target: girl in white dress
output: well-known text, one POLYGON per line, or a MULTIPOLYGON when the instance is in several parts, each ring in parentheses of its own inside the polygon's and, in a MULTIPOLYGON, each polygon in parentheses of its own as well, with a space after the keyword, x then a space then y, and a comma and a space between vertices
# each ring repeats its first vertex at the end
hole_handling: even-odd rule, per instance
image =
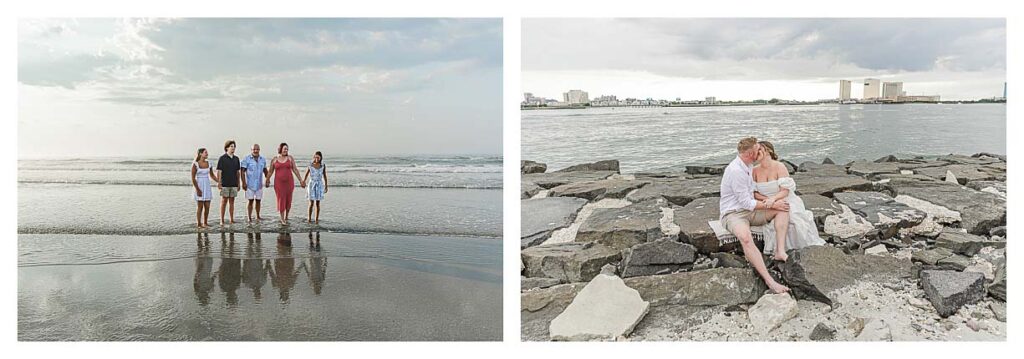
POLYGON ((207 160, 208 156, 208 151, 204 148, 199 148, 197 152, 197 156, 191 167, 191 179, 194 189, 193 198, 197 204, 196 220, 197 219, 197 228, 204 228, 209 226, 208 223, 209 209, 212 198, 211 180, 220 183, 214 171, 211 171, 210 164, 207 160))
MULTIPOLYGON (((788 257, 785 251, 816 245, 826 244, 819 236, 812 212, 806 209, 802 200, 796 194, 796 185, 794 180, 790 177, 787 169, 783 163, 779 161, 773 145, 767 141, 759 141, 761 149, 764 153, 758 166, 753 169, 752 174, 755 184, 756 191, 754 195, 755 199, 767 201, 769 206, 776 201, 784 200, 789 204, 790 224, 785 242, 779 241, 773 246, 765 243, 764 253, 772 255, 775 260, 786 261, 788 257)), ((764 229, 764 238, 775 238, 775 231, 774 226, 766 225, 764 229)))

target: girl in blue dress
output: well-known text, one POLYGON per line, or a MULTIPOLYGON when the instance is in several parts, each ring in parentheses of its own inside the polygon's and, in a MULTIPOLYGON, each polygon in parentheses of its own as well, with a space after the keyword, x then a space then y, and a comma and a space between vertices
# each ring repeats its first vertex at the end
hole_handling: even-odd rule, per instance
POLYGON ((313 156, 312 162, 308 167, 303 179, 304 184, 308 179, 307 194, 309 202, 307 222, 312 223, 319 223, 320 209, 320 203, 328 189, 327 182, 326 167, 322 162, 322 155, 320 151, 316 151, 313 156), (314 206, 316 211, 315 216, 313 214, 314 206))

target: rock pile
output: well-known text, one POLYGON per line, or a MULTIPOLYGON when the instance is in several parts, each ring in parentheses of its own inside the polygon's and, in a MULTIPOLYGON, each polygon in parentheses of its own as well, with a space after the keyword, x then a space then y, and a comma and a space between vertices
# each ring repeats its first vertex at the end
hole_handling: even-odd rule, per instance
POLYGON ((550 172, 544 163, 522 161, 522 332, 523 340, 638 340, 663 338, 657 331, 672 327, 672 336, 703 323, 699 338, 734 338, 705 327, 716 321, 736 323, 763 338, 776 338, 797 328, 805 328, 799 340, 899 340, 903 338, 940 338, 939 331, 996 331, 987 319, 959 320, 965 311, 991 318, 1005 317, 1006 157, 982 153, 971 156, 956 155, 903 159, 891 156, 839 165, 830 160, 791 165, 798 194, 813 214, 826 245, 790 251, 788 263, 770 265, 770 271, 793 291, 787 295, 767 295, 764 283, 747 264, 737 243, 717 239, 707 222, 719 218, 719 186, 725 165, 687 166, 683 172, 620 174, 617 160, 581 164, 550 172), (867 285, 910 298, 903 304, 917 309, 913 321, 919 336, 904 333, 908 318, 857 317, 840 323, 828 313, 858 297, 849 290, 867 285))

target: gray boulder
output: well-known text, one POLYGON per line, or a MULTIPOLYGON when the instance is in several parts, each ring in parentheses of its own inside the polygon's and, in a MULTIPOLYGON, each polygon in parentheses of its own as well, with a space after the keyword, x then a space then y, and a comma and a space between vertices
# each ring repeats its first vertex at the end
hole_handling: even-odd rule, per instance
POLYGON ((544 189, 549 189, 570 183, 577 182, 593 181, 605 179, 617 173, 613 171, 585 171, 583 172, 562 172, 542 173, 526 174, 521 177, 522 182, 531 182, 544 189))
POLYGON ((898 164, 894 162, 871 162, 857 161, 848 169, 848 173, 864 177, 871 177, 876 175, 885 173, 890 174, 897 174, 901 172, 898 164))
POLYGON ((713 175, 717 176, 723 174, 725 169, 729 164, 717 164, 715 165, 697 165, 685 166, 685 173, 693 175, 713 175))
POLYGON ((534 183, 530 182, 522 181, 521 184, 521 199, 528 199, 532 197, 542 190, 542 188, 534 183))
POLYGON ((940 269, 953 270, 958 271, 962 271, 970 265, 971 265, 972 261, 971 257, 969 257, 957 254, 955 254, 948 257, 941 259, 936 262, 936 266, 940 269))
POLYGON ((984 277, 981 273, 969 272, 962 272, 943 270, 923 270, 921 274, 921 283, 925 296, 942 317, 948 317, 954 314, 963 305, 976 303, 982 300, 986 294, 984 286, 984 277))
POLYGON ((719 197, 707 197, 694 200, 682 208, 674 210, 674 223, 680 227, 679 237, 682 242, 691 244, 697 248, 699 252, 705 254, 723 251, 731 251, 739 248, 739 240, 719 240, 708 224, 708 221, 719 219, 719 197))
POLYGON ((973 165, 961 165, 955 164, 946 166, 939 167, 919 168, 914 172, 927 176, 941 180, 947 180, 947 175, 951 173, 960 185, 965 185, 971 182, 978 181, 990 181, 998 179, 993 174, 987 173, 981 169, 981 166, 973 165))
POLYGON ((886 156, 885 156, 875 160, 874 163, 882 163, 897 162, 899 161, 897 157, 893 155, 888 155, 886 156))
POLYGON ((583 198, 593 202, 604 198, 623 198, 628 193, 649 183, 648 182, 631 180, 611 179, 605 179, 603 180, 569 183, 552 188, 548 195, 551 197, 572 197, 583 198))
POLYGON ((667 238, 663 238, 652 242, 638 244, 623 251, 620 267, 620 275, 624 278, 638 276, 653 275, 662 272, 673 272, 685 268, 694 262, 696 255, 696 248, 691 245, 678 242, 667 238))
POLYGON ((809 339, 813 341, 834 341, 839 330, 835 327, 823 322, 819 322, 812 330, 812 331, 809 335, 809 339))
POLYGON ((544 277, 557 279, 564 282, 573 282, 588 281, 601 272, 602 265, 618 262, 622 258, 619 251, 600 245, 576 243, 534 246, 522 250, 521 255, 525 268, 524 274, 528 277, 544 277))
POLYGON ((834 194, 834 198, 839 202, 847 206, 859 215, 863 217, 876 228, 880 230, 883 238, 890 238, 896 235, 899 228, 910 228, 918 225, 927 217, 926 213, 896 201, 887 195, 879 192, 843 192, 834 194))
POLYGON ((905 195, 933 203, 960 213, 962 218, 960 227, 965 229, 974 234, 987 234, 991 228, 1006 224, 1006 200, 997 195, 966 188, 956 185, 937 181, 931 182, 911 180, 894 179, 884 185, 892 195, 905 195))
POLYGON ((823 230, 825 218, 826 218, 830 215, 836 214, 836 210, 832 203, 833 199, 817 194, 808 194, 799 196, 804 203, 806 209, 813 213, 815 222, 819 229, 819 231, 823 230))
POLYGON ((954 254, 952 250, 942 247, 938 248, 916 251, 912 253, 912 261, 934 266, 941 260, 948 258, 954 254))
MULTIPOLYGON (((792 176, 797 185, 797 195, 812 194, 818 194, 829 197, 834 193, 846 191, 868 191, 872 189, 872 185, 870 181, 858 176, 846 174, 844 168, 842 173, 831 173, 831 170, 827 171, 819 170, 803 172, 798 172, 792 176)), ((834 166, 841 169, 843 166, 834 166)))
POLYGON ((646 200, 660 198, 664 198, 674 205, 683 206, 698 198, 711 197, 719 196, 720 193, 721 177, 706 177, 708 178, 692 179, 654 180, 649 184, 628 195, 626 199, 632 202, 640 202, 646 200))
POLYGON ((954 252, 968 256, 973 256, 979 252, 983 247, 1005 248, 1005 241, 992 239, 977 235, 966 233, 956 229, 948 228, 944 228, 936 239, 935 246, 937 247, 950 249, 954 252))
POLYGON ((597 162, 574 165, 557 171, 555 172, 580 172, 603 171, 611 171, 619 174, 619 160, 603 160, 597 162))
POLYGON ((569 283, 541 289, 530 290, 521 292, 521 310, 520 314, 521 326, 521 338, 525 341, 550 341, 549 328, 550 322, 566 308, 587 283, 569 283))
POLYGON ((996 270, 995 274, 995 278, 992 283, 988 287, 988 291, 991 296, 1004 302, 1006 301, 1006 268, 1004 263, 996 270))
POLYGON ((653 306, 668 305, 688 305, 695 306, 734 305, 755 302, 767 288, 764 283, 751 269, 729 268, 715 268, 705 270, 689 272, 682 272, 660 275, 625 278, 626 285, 637 290, 643 299, 650 302, 653 306))
POLYGON ((854 284, 859 281, 867 281, 883 283, 910 277, 911 263, 909 259, 902 259, 891 256, 863 255, 846 255, 841 248, 825 246, 813 246, 792 251, 787 262, 781 265, 784 282, 791 288, 794 295, 799 299, 810 299, 832 305, 833 299, 830 295, 835 290, 854 284))
POLYGON ((543 163, 539 163, 534 161, 522 160, 521 163, 521 174, 542 173, 546 171, 547 165, 543 163))
POLYGON ((525 291, 529 290, 546 288, 561 284, 560 280, 552 278, 536 277, 520 277, 521 284, 521 291, 525 291))
POLYGON ((521 249, 539 244, 548 239, 553 231, 570 226, 582 208, 588 201, 584 199, 567 197, 549 197, 544 198, 521 200, 521 249))
POLYGON ((663 236, 660 223, 662 215, 661 207, 669 205, 663 201, 649 200, 644 202, 631 204, 621 208, 597 208, 580 226, 575 239, 576 242, 595 242, 620 251, 638 244, 655 240, 663 236))

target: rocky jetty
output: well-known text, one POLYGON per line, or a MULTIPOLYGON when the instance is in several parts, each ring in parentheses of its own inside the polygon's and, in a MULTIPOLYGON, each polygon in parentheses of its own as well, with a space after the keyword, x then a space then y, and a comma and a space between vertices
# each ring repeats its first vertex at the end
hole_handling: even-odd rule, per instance
POLYGON ((797 193, 811 212, 826 245, 790 250, 787 263, 769 262, 769 272, 792 289, 791 293, 772 296, 746 261, 735 239, 718 239, 707 222, 718 219, 720 181, 725 165, 691 165, 675 171, 620 174, 617 159, 580 164, 552 171, 543 163, 522 160, 521 328, 523 340, 806 340, 811 341, 1006 340, 1006 157, 982 152, 974 155, 903 158, 891 155, 873 160, 855 160, 842 165, 828 158, 821 162, 786 163, 797 185, 797 193))

